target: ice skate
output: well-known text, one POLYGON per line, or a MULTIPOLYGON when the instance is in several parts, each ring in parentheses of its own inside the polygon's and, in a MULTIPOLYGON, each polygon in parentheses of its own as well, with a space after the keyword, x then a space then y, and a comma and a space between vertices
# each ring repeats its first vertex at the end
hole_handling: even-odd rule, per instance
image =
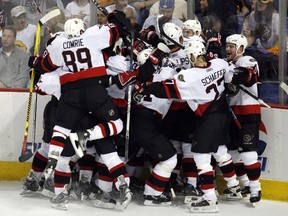
POLYGON ((144 205, 149 206, 158 206, 163 205, 167 206, 172 204, 171 200, 172 200, 170 196, 166 196, 165 194, 162 194, 158 196, 152 195, 144 195, 144 205))
POLYGON ((241 193, 241 189, 239 185, 232 187, 230 187, 224 190, 224 195, 227 199, 232 200, 241 200, 243 197, 241 193))
POLYGON ((132 195, 133 195, 128 186, 123 175, 122 175, 118 177, 118 181, 120 181, 119 192, 120 190, 120 203, 123 208, 126 209, 129 204, 130 203, 132 199, 132 195))
POLYGON ((115 208, 117 202, 115 201, 117 200, 112 199, 109 193, 107 192, 103 192, 100 194, 95 194, 95 199, 93 200, 91 200, 92 205, 98 208, 112 209, 115 208))
POLYGON ((74 133, 70 133, 69 137, 72 145, 75 151, 76 155, 80 156, 78 157, 83 157, 84 153, 84 152, 86 149, 86 143, 90 136, 90 133, 86 130, 84 131, 78 131, 74 133))
POLYGON ((68 192, 69 188, 69 185, 65 185, 64 188, 64 189, 61 193, 54 197, 50 200, 51 206, 53 208, 61 210, 68 210, 69 190, 68 192))
POLYGON ((77 185, 73 187, 73 190, 74 192, 81 201, 87 200, 88 199, 90 194, 91 194, 91 191, 92 187, 88 181, 83 182, 83 181, 80 180, 79 183, 75 184, 77 185))
POLYGON ((203 193, 201 189, 197 188, 196 188, 192 185, 187 183, 185 186, 184 191, 184 203, 186 204, 190 204, 194 201, 196 201, 202 197, 203 195, 203 193))
POLYGON ((20 195, 25 195, 33 193, 41 192, 42 191, 42 187, 39 184, 35 176, 35 175, 34 171, 31 170, 29 174, 26 178, 24 182, 22 188, 22 192, 21 190, 20 195))
POLYGON ((241 192, 242 196, 246 196, 251 193, 250 191, 250 187, 249 186, 245 186, 245 187, 241 189, 241 192))
POLYGON ((203 198, 202 198, 197 201, 192 203, 191 206, 190 212, 195 213, 215 213, 219 212, 218 205, 218 201, 216 200, 206 200, 203 198))
POLYGON ((255 208, 256 204, 257 203, 261 200, 262 193, 260 192, 262 191, 256 191, 258 192, 254 192, 252 193, 251 191, 250 198, 250 202, 255 208))
POLYGON ((44 196, 50 197, 54 197, 55 196, 54 183, 54 179, 51 177, 53 176, 49 177, 45 180, 45 181, 43 185, 43 189, 41 193, 44 196))

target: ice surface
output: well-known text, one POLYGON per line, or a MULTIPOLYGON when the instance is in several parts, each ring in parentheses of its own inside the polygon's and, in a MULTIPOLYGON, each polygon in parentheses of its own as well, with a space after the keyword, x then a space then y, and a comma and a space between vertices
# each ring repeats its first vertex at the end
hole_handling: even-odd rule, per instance
POLYGON ((179 207, 174 206, 164 207, 163 206, 157 207, 150 207, 144 206, 134 201, 129 205, 127 209, 123 210, 118 205, 116 209, 110 210, 96 208, 86 203, 82 203, 79 201, 73 201, 69 202, 69 209, 66 211, 57 210, 50 208, 49 198, 21 197, 19 194, 22 187, 22 182, 12 182, 0 181, 0 216, 69 216, 113 216, 119 216, 123 215, 128 216, 183 216, 191 215, 198 216, 209 216, 213 215, 217 216, 288 216, 288 202, 281 202, 262 200, 256 207, 252 207, 248 200, 246 199, 239 201, 229 201, 219 200, 219 206, 220 212, 215 214, 213 213, 205 213, 197 214, 189 213, 188 209, 183 206, 179 207))

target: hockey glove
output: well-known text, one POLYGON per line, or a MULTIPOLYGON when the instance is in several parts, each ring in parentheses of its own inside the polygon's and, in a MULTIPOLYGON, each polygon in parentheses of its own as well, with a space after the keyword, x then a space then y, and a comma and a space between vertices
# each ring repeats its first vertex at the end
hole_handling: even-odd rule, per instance
POLYGON ((167 57, 170 52, 170 49, 163 43, 159 43, 156 49, 150 54, 149 58, 153 64, 157 65, 162 62, 162 60, 166 57, 167 57))
POLYGON ((206 30, 205 34, 207 41, 207 53, 212 52, 213 54, 217 54, 217 56, 221 57, 221 35, 218 33, 212 30, 206 30))
POLYGON ((139 83, 136 83, 134 87, 134 91, 132 95, 132 100, 136 103, 142 102, 141 101, 141 100, 145 95, 143 94, 144 92, 143 86, 139 83))
POLYGON ((225 88, 225 92, 229 97, 233 97, 233 96, 237 95, 240 89, 238 85, 235 85, 231 83, 226 83, 224 84, 225 88))
POLYGON ((134 44, 134 46, 133 53, 138 56, 140 52, 147 48, 146 44, 142 41, 140 40, 136 40, 134 44))
POLYGON ((157 46, 157 45, 160 41, 160 39, 156 32, 155 26, 152 25, 146 28, 141 31, 140 30, 139 37, 140 39, 150 44, 155 47, 157 46))
POLYGON ((109 23, 113 23, 113 24, 117 25, 119 32, 119 33, 121 37, 125 37, 128 33, 134 31, 134 29, 130 21, 130 19, 127 19, 125 15, 122 11, 114 10, 114 11, 108 14, 108 18, 107 18, 109 23))
POLYGON ((256 83, 257 83, 258 79, 258 76, 254 69, 250 67, 238 67, 234 69, 234 74, 232 79, 232 83, 236 85, 242 84, 247 87, 250 87, 256 83))
POLYGON ((30 56, 28 62, 28 66, 31 68, 35 68, 37 66, 38 60, 39 62, 42 58, 42 56, 40 55, 33 55, 35 56, 30 56))
POLYGON ((112 79, 112 84, 116 84, 119 89, 122 89, 129 85, 134 83, 136 81, 137 75, 138 72, 136 71, 128 72, 130 71, 126 71, 121 73, 120 72, 117 76, 113 76, 112 79))

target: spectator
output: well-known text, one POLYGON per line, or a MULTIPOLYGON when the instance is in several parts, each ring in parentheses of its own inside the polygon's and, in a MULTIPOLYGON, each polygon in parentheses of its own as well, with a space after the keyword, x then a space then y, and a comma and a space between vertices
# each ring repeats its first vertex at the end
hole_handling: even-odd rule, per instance
POLYGON ((143 24, 148 17, 149 15, 149 11, 151 7, 155 2, 160 1, 158 0, 138 0, 140 1, 134 0, 129 0, 130 4, 136 9, 138 18, 137 19, 137 23, 142 26, 143 26, 143 24))
POLYGON ((279 14, 274 7, 273 0, 258 0, 256 4, 256 8, 251 14, 247 22, 247 29, 243 29, 243 33, 248 39, 248 44, 250 45, 254 43, 258 49, 262 49, 266 50, 273 49, 276 55, 278 55, 278 50, 279 28, 279 14))
POLYGON ((27 23, 37 25, 38 22, 41 17, 40 13, 37 11, 37 7, 41 10, 42 14, 46 14, 47 9, 52 7, 55 6, 60 6, 57 4, 57 0, 38 0, 34 1, 30 0, 12 0, 12 1, 16 7, 17 5, 22 6, 25 8, 26 12, 27 23), (34 4, 36 3, 37 5, 34 4))
POLYGON ((16 6, 11 10, 11 14, 13 22, 17 31, 16 44, 31 54, 33 53, 34 42, 36 33, 36 26, 31 24, 28 24, 26 18, 26 11, 24 7, 22 6, 16 6))
POLYGON ((128 0, 115 0, 115 4, 110 5, 106 7, 106 9, 108 12, 109 13, 110 13, 115 10, 124 11, 122 10, 126 7, 133 7, 129 5, 128 4, 128 0))
POLYGON ((16 37, 17 33, 15 28, 12 26, 4 26, 2 34, 2 42, 3 46, 0 50, 0 88, 27 88, 29 79, 29 73, 30 67, 29 69, 28 64, 29 55, 24 51, 20 48, 15 45, 16 37))
POLYGON ((8 24, 9 25, 13 24, 12 23, 11 17, 9 13, 10 10, 11 12, 12 6, 11 2, 8 2, 4 0, 0 0, 0 29, 1 31, 3 27, 8 24))
MULTIPOLYGON (((172 16, 179 19, 183 21, 186 21, 187 19, 187 2, 184 0, 175 0, 175 7, 172 16)), ((160 0, 153 4, 154 5, 150 8, 150 12, 149 16, 153 16, 158 15, 160 10, 161 10, 160 3, 162 4, 170 0, 160 0)))
POLYGON ((65 16, 68 18, 78 18, 83 20, 87 28, 88 27, 90 26, 90 5, 89 0, 75 0, 67 4, 65 12, 65 16))
POLYGON ((130 19, 130 21, 132 25, 134 28, 135 32, 135 36, 139 34, 138 33, 141 31, 141 26, 136 22, 137 20, 137 13, 135 9, 136 8, 130 7, 125 7, 123 10, 124 14, 125 12, 126 18, 130 19))
POLYGON ((161 17, 157 15, 148 17, 144 23, 142 29, 144 29, 152 25, 155 26, 157 35, 160 35, 160 32, 159 27, 162 27, 163 24, 167 22, 171 22, 175 24, 180 27, 182 27, 182 24, 183 22, 175 17, 173 17, 173 12, 175 7, 175 3, 174 0, 160 0, 159 7, 159 14, 163 16, 161 17))
POLYGON ((114 3, 114 0, 99 0, 96 2, 98 2, 100 6, 105 7, 106 7, 114 3))

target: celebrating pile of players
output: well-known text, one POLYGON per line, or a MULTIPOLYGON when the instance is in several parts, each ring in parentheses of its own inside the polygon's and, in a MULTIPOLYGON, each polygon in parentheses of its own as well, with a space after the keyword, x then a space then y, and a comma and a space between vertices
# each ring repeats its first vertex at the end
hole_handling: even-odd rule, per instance
POLYGON ((72 18, 65 22, 63 31, 56 34, 48 40, 46 48, 42 54, 31 56, 28 65, 36 70, 35 90, 40 94, 50 95, 51 99, 45 109, 43 143, 34 156, 31 169, 23 184, 22 196, 32 196, 40 194, 51 197, 50 203, 53 208, 67 210, 71 199, 87 202, 96 207, 112 209, 117 206, 126 209, 132 201, 149 206, 180 205, 189 209, 191 213, 206 212, 219 212, 218 202, 226 202, 218 197, 224 193, 225 199, 238 201, 248 196, 247 202, 256 203, 261 200, 260 165, 257 159, 258 155, 259 128, 261 120, 260 105, 251 95, 257 96, 257 85, 259 74, 257 61, 253 57, 244 55, 248 42, 245 36, 238 34, 229 35, 226 39, 226 59, 219 58, 220 34, 213 34, 209 39, 203 35, 199 20, 187 20, 180 26, 166 20, 164 16, 158 16, 156 24, 143 28, 140 32, 121 11, 115 10, 106 15, 107 23, 99 24, 86 28, 82 19, 72 18), (225 191, 217 191, 216 182, 216 173, 221 173, 227 185, 225 191))

